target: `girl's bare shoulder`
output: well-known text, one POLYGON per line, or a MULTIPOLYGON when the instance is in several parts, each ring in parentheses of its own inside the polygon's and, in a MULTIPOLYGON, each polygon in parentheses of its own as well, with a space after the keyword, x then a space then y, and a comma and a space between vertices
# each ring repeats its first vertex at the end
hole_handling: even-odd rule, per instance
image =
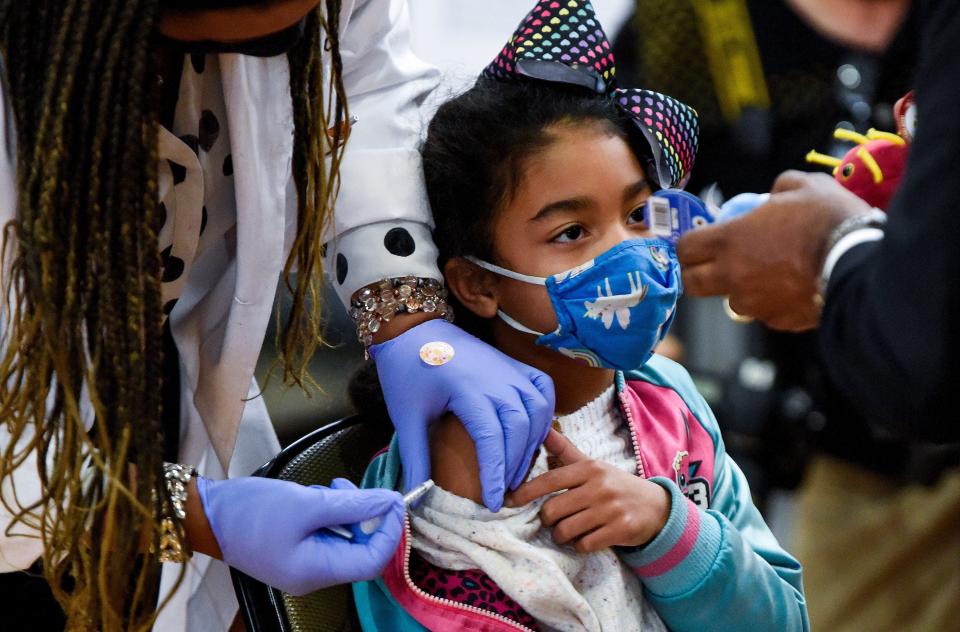
POLYGON ((431 475, 435 483, 442 488, 454 494, 482 505, 482 491, 479 475, 479 466, 474 442, 463 425, 457 417, 451 414, 447 414, 433 425, 430 437, 431 475))

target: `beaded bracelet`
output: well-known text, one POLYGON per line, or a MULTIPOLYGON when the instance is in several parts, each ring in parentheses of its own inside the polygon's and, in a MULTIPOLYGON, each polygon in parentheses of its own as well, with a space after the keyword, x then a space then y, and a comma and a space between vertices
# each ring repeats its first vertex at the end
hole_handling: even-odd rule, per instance
POLYGON ((358 339, 366 350, 373 342, 373 335, 379 330, 383 323, 389 322, 396 314, 421 312, 430 313, 438 313, 448 321, 452 322, 454 316, 452 307, 445 301, 448 294, 441 282, 435 279, 409 276, 384 279, 365 287, 358 291, 351 303, 350 314, 357 327, 358 339))
POLYGON ((163 463, 165 489, 172 515, 164 515, 161 520, 161 533, 159 543, 159 561, 184 563, 191 555, 189 549, 186 545, 186 540, 183 524, 186 514, 187 486, 191 478, 196 475, 196 470, 191 466, 172 463, 163 463))

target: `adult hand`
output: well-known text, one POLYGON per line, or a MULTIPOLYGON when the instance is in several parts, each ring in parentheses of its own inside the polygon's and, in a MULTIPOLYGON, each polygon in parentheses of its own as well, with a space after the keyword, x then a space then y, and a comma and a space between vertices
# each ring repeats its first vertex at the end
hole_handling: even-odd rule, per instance
POLYGON ((692 296, 728 296, 730 306, 736 313, 755 318, 775 329, 800 332, 814 327, 818 324, 822 299, 819 295, 819 279, 825 256, 825 248, 830 232, 846 218, 870 211, 869 205, 827 175, 788 171, 777 178, 767 203, 742 216, 686 233, 679 241, 677 251, 685 291, 692 296))
POLYGON ((330 585, 371 579, 377 576, 395 552, 401 536, 404 508, 401 494, 387 489, 358 489, 346 479, 335 479, 330 487, 300 485, 292 482, 256 477, 248 477, 217 481, 197 477, 197 488, 205 513, 227 564, 265 583, 291 594, 302 595, 330 585), (326 526, 352 524, 382 515, 380 527, 365 544, 358 544, 322 530, 326 526))
POLYGON ((587 553, 614 546, 640 546, 650 541, 661 531, 669 516, 671 507, 669 492, 659 485, 584 455, 562 434, 551 429, 543 446, 559 459, 563 466, 549 471, 525 483, 509 496, 510 506, 521 506, 546 495, 557 494, 543 503, 540 512, 541 523, 553 529, 553 540, 561 545, 573 542, 578 552, 587 553))
POLYGON ((448 411, 459 418, 476 445, 484 504, 494 512, 501 508, 506 487, 515 488, 521 484, 534 454, 548 431, 554 410, 553 383, 547 375, 515 360, 444 320, 434 319, 416 326, 386 342, 371 346, 370 354, 374 358, 388 411, 397 430, 405 489, 409 490, 430 477, 428 426, 448 411), (454 349, 454 356, 448 361, 435 367, 421 360, 420 353, 425 344, 444 341, 454 349))

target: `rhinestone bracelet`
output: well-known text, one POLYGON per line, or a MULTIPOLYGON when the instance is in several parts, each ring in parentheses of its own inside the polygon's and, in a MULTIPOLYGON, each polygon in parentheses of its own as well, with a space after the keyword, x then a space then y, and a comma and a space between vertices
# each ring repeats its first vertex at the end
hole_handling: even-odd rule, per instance
POLYGON ((430 313, 437 313, 447 320, 453 322, 453 310, 446 300, 448 294, 441 282, 435 279, 409 276, 385 279, 367 286, 358 291, 351 303, 350 314, 357 326, 358 338, 366 350, 373 342, 373 335, 381 328, 382 324, 390 321, 396 314, 421 312, 430 313))
POLYGON ((164 515, 161 520, 161 532, 159 544, 159 561, 184 563, 190 556, 189 548, 185 546, 186 538, 183 523, 186 516, 187 485, 192 477, 196 475, 196 471, 192 466, 172 463, 163 463, 163 469, 166 494, 172 514, 164 515))

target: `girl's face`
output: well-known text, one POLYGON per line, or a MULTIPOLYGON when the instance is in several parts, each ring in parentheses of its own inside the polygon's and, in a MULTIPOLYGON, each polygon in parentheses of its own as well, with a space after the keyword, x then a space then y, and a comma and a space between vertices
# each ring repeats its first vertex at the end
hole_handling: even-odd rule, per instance
MULTIPOLYGON (((573 124, 554 125, 549 131, 554 139, 549 146, 526 161, 514 195, 496 215, 493 237, 496 264, 523 274, 545 277, 570 269, 599 255, 623 241, 652 236, 643 220, 643 205, 651 193, 643 168, 625 140, 614 134, 600 122, 591 125, 573 124)), ((556 330, 557 320, 545 288, 496 275, 493 291, 500 309, 529 328, 542 332, 556 330)))

